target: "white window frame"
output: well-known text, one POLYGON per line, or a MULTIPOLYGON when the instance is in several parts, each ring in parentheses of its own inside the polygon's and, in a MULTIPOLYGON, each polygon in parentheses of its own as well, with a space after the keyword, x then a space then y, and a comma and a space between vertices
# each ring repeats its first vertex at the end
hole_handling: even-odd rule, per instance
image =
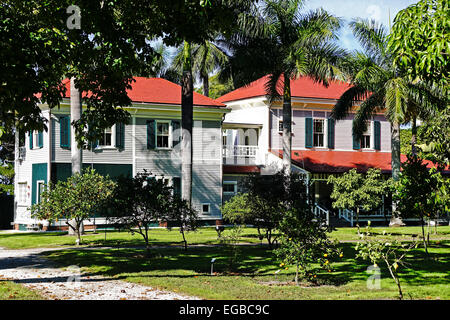
POLYGON ((315 118, 313 117, 312 133, 313 137, 313 148, 327 148, 327 126, 327 122, 325 118, 315 118), (323 145, 321 146, 316 146, 315 143, 315 125, 314 125, 316 120, 318 120, 322 121, 323 125, 322 124, 323 132, 322 131, 323 138, 323 145))
POLYGON ((18 205, 25 205, 27 202, 27 196, 28 190, 27 192, 28 186, 27 182, 18 182, 18 205), (24 187, 24 190, 21 190, 21 187, 24 187))
POLYGON ((237 182, 235 181, 223 181, 223 185, 232 185, 234 186, 234 190, 233 192, 227 191, 223 191, 223 194, 226 195, 236 195, 237 193, 237 182))
MULTIPOLYGON (((112 125, 114 126, 111 126, 111 145, 100 145, 100 139, 99 141, 99 145, 95 148, 96 150, 103 149, 116 149, 116 125, 112 125)), ((105 132, 106 129, 103 130, 103 134, 104 136, 105 132)))
POLYGON ((155 149, 160 150, 168 150, 172 149, 172 121, 170 120, 155 120, 156 124, 155 129, 155 149), (160 123, 164 123, 168 124, 169 133, 168 134, 168 147, 158 147, 158 124, 160 123))
POLYGON ((373 125, 372 121, 366 121, 368 122, 367 126, 368 126, 367 130, 363 133, 363 137, 360 142, 361 144, 361 149, 366 150, 372 150, 374 145, 374 142, 373 125), (364 137, 365 136, 369 136, 369 147, 363 147, 363 145, 362 141, 364 137))
POLYGON ((278 133, 283 133, 283 119, 278 119, 278 128, 277 126, 278 133), (280 128, 280 123, 281 125, 281 131, 280 128))
POLYGON ((201 206, 201 213, 204 214, 210 214, 211 212, 211 204, 209 203, 202 203, 201 206), (206 212, 203 210, 205 205, 209 206, 208 207, 208 211, 206 212))
POLYGON ((39 186, 41 183, 45 189, 45 181, 43 180, 37 180, 36 183, 36 199, 35 204, 40 203, 39 199, 40 195, 40 191, 39 186))

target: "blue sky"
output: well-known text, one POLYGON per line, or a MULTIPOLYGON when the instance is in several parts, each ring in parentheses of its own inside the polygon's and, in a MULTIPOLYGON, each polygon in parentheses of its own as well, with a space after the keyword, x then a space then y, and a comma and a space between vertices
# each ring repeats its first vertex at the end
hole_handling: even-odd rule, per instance
POLYGON ((374 19, 382 23, 387 27, 389 26, 389 14, 392 22, 393 21, 397 12, 405 8, 410 5, 418 2, 418 0, 307 0, 305 3, 304 10, 316 9, 321 7, 333 15, 343 18, 345 21, 345 25, 340 31, 340 44, 347 49, 359 49, 360 47, 358 43, 354 38, 348 24, 352 19, 357 17, 374 19))

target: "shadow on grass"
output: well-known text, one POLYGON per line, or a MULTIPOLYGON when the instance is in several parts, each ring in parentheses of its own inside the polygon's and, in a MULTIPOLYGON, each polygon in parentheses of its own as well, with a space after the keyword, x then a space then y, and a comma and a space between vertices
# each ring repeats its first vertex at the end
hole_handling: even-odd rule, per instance
MULTIPOLYGON (((236 276, 261 279, 274 277, 274 273, 278 268, 279 261, 273 252, 262 246, 241 246, 240 253, 239 267, 230 274, 229 261, 230 254, 224 246, 204 247, 192 247, 185 251, 179 248, 153 248, 151 257, 146 257, 144 250, 131 248, 121 249, 99 250, 94 249, 86 250, 68 250, 46 253, 52 260, 62 265, 73 264, 82 267, 87 267, 93 275, 99 274, 120 279, 128 277, 171 278, 191 278, 197 276, 205 276, 210 273, 211 259, 215 258, 214 271, 223 276, 236 276)), ((449 276, 450 264, 450 246, 447 242, 438 246, 434 245, 430 246, 431 253, 428 259, 421 248, 411 251, 406 258, 406 262, 411 266, 400 270, 401 281, 416 286, 446 284, 450 282, 449 276)), ((371 262, 355 259, 356 252, 352 243, 340 244, 344 254, 344 259, 333 263, 333 273, 319 272, 320 284, 338 286, 357 281, 366 281, 369 275, 366 271, 371 262)), ((390 278, 389 272, 385 266, 381 265, 382 278, 390 278)), ((294 277, 294 272, 284 272, 281 277, 288 280, 294 277)))

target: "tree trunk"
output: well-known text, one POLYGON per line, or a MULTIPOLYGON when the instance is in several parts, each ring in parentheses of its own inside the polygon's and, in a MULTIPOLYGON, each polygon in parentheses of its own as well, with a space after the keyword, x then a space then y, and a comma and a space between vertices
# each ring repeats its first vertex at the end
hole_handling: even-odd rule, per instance
POLYGON ((417 130, 416 121, 416 117, 414 116, 412 120, 412 128, 411 145, 411 150, 413 157, 417 157, 416 142, 417 144, 417 130))
POLYGON ((299 276, 298 278, 299 272, 299 265, 297 262, 296 267, 296 271, 295 282, 298 287, 299 284, 298 280, 299 276))
POLYGON ((285 170, 286 175, 289 177, 291 173, 291 163, 292 141, 292 129, 291 131, 292 123, 292 115, 291 98, 290 81, 290 77, 286 74, 284 74, 284 81, 283 104, 283 135, 282 139, 283 143, 283 166, 285 170))
POLYGON ((359 214, 360 208, 358 207, 360 206, 356 207, 356 222, 358 235, 360 235, 360 231, 359 218, 359 214))
MULTIPOLYGON (((400 124, 396 123, 391 123, 391 157, 392 177, 394 181, 398 181, 400 173, 401 166, 400 151, 400 124)), ((404 225, 397 211, 397 203, 393 199, 392 204, 392 213, 391 220, 389 226, 400 226, 404 225)))
POLYGON ((190 206, 192 197, 192 159, 193 155, 192 144, 193 110, 193 80, 192 75, 191 52, 191 48, 190 43, 185 42, 184 49, 183 74, 182 79, 182 97, 181 101, 182 123, 182 138, 181 157, 182 162, 181 166, 182 170, 182 198, 186 200, 190 206))
MULTIPOLYGON (((70 105, 71 119, 71 123, 73 123, 81 118, 82 110, 82 97, 81 93, 75 85, 75 79, 73 76, 70 80, 70 105)), ((81 174, 82 170, 82 149, 77 146, 75 127, 72 124, 70 128, 71 132, 71 163, 72 168, 71 170, 73 176, 78 173, 81 174)), ((78 236, 81 231, 79 226, 74 219, 70 221, 72 225, 76 226, 75 234, 78 236)))
MULTIPOLYGON (((75 78, 72 77, 70 80, 70 102, 71 118, 71 122, 73 123, 81 118, 82 110, 82 100, 81 93, 75 85, 75 78)), ((71 155, 72 171, 72 175, 77 173, 81 173, 82 167, 82 149, 78 147, 76 140, 75 128, 71 124, 71 155)))
POLYGON ((399 295, 399 299, 401 300, 403 299, 403 295, 401 287, 400 281, 396 272, 392 271, 392 268, 387 259, 384 259, 390 273, 398 288, 399 295))
POLYGON ((424 220, 421 216, 421 224, 422 232, 423 242, 425 250, 427 256, 429 255, 427 245, 427 240, 425 236, 424 225, 424 220))
POLYGON ((207 96, 208 98, 209 96, 209 79, 208 74, 204 74, 202 75, 203 89, 203 95, 207 96))

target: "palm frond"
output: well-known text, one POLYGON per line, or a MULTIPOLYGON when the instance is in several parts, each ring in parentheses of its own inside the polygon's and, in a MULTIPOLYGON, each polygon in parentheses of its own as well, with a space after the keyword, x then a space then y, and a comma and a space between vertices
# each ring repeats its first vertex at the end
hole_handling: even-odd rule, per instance
POLYGON ((331 113, 331 117, 336 120, 341 120, 347 116, 352 108, 356 103, 364 100, 368 96, 368 92, 365 88, 354 85, 345 91, 340 97, 333 108, 331 113))
POLYGON ((376 58, 377 63, 381 65, 386 63, 388 59, 387 42, 387 36, 388 34, 386 29, 383 25, 379 23, 374 20, 362 19, 355 19, 349 24, 355 36, 368 54, 376 58))
POLYGON ((361 103, 355 116, 352 125, 352 129, 353 135, 355 135, 358 139, 362 138, 363 133, 367 131, 367 122, 375 111, 383 106, 383 95, 379 93, 373 93, 366 99, 361 103))

